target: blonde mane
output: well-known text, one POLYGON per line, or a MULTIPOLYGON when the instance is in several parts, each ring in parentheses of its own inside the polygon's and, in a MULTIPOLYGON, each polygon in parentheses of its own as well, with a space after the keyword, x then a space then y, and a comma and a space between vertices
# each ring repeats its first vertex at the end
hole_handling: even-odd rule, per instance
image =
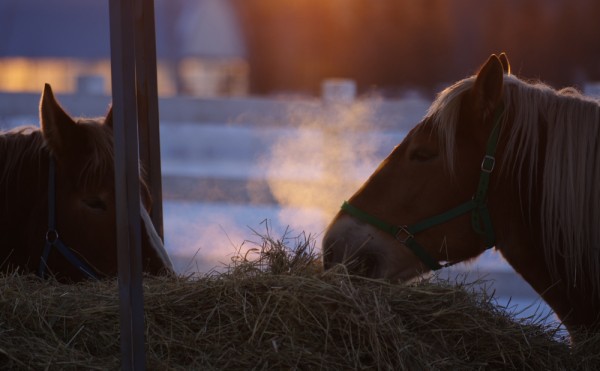
MULTIPOLYGON (((574 89, 569 88, 557 91, 541 83, 527 83, 511 75, 504 75, 503 103, 506 111, 501 119, 502 130, 501 137, 507 144, 500 170, 503 175, 514 176, 525 174, 520 192, 525 192, 520 199, 530 201, 533 188, 541 189, 541 210, 531 210, 531 205, 521 205, 524 211, 538 217, 542 227, 541 238, 545 251, 546 262, 552 274, 557 278, 559 270, 565 272, 568 287, 583 286, 587 283, 598 300, 600 293, 600 101, 582 95, 574 89)), ((448 160, 448 168, 453 172, 456 127, 458 123, 462 96, 474 86, 475 76, 460 81, 440 93, 427 114, 440 136, 443 152, 448 160)))

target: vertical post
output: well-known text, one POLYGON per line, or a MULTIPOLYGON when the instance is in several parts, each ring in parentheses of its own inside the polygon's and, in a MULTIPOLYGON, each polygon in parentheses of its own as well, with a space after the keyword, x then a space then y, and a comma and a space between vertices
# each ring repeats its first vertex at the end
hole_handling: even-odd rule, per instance
POLYGON ((146 181, 149 187, 153 201, 152 211, 150 215, 155 228, 160 237, 164 239, 163 221, 162 186, 160 152, 159 114, 158 103, 155 23, 154 0, 135 0, 135 26, 137 31, 135 40, 136 62, 138 120, 140 140, 140 159, 146 174, 146 181))
POLYGON ((122 360, 122 370, 145 370, 143 291, 142 290, 141 235, 138 132, 137 125, 135 69, 135 37, 133 0, 109 0, 113 110, 114 132, 116 209, 120 310, 120 325, 122 360))

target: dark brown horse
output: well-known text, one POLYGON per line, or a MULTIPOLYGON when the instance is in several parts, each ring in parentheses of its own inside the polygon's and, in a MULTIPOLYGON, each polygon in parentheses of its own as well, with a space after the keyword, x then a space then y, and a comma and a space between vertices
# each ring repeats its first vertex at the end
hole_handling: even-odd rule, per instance
POLYGON ((458 82, 440 93, 424 118, 391 153, 368 180, 344 205, 329 227, 323 241, 325 268, 343 262, 354 272, 376 277, 406 280, 425 272, 474 258, 489 248, 495 247, 521 276, 543 297, 570 331, 599 329, 600 315, 600 106, 598 101, 581 95, 573 89, 555 90, 541 83, 528 83, 511 75, 507 57, 492 55, 476 75, 458 82))
MULTIPOLYGON (((40 110, 41 129, 32 128, 21 128, 0 134, 0 262, 2 270, 17 270, 21 272, 34 272, 42 276, 53 275, 61 281, 76 281, 86 278, 99 278, 117 275, 116 228, 112 126, 112 114, 101 120, 81 119, 73 120, 58 104, 49 85, 46 85, 41 99, 40 110)), ((172 265, 166 252, 148 217, 151 204, 147 188, 143 186, 142 192, 144 199, 141 218, 143 227, 142 248, 144 270, 153 274, 172 272, 172 265)))

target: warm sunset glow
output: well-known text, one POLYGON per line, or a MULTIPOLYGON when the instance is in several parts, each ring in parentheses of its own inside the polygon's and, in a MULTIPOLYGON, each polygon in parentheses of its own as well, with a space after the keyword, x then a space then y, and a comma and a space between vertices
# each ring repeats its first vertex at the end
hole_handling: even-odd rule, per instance
POLYGON ((240 58, 231 58, 203 59, 190 57, 182 60, 179 66, 179 73, 182 78, 183 91, 189 95, 201 97, 222 96, 235 96, 246 95, 249 89, 248 82, 249 69, 246 61, 240 58))
MULTIPOLYGON (((0 58, 0 91, 11 92, 39 92, 44 83, 51 83, 54 91, 58 93, 77 93, 80 79, 91 77, 100 82, 101 87, 94 86, 92 93, 111 94, 111 87, 110 60, 106 59, 102 60, 89 61, 76 59, 44 58, 37 59, 17 58, 0 58)), ((174 96, 177 91, 177 84, 174 77, 174 71, 178 71, 184 84, 183 91, 187 95, 208 97, 213 96, 220 96, 245 95, 248 91, 248 66, 246 61, 237 58, 218 60, 207 60, 200 58, 186 58, 177 66, 159 61, 157 68, 158 88, 160 96, 174 96)))
POLYGON ((376 91, 388 96, 400 97, 415 87, 431 97, 447 82, 456 80, 473 73, 483 59, 492 54, 505 50, 518 65, 517 74, 539 77, 555 86, 581 85, 587 81, 600 81, 597 46, 598 35, 597 16, 600 12, 600 2, 589 0, 557 1, 501 1, 436 0, 424 1, 398 0, 246 0, 234 2, 244 32, 251 72, 251 91, 260 95, 292 91, 317 95, 321 81, 334 76, 356 80, 359 93, 376 91))
MULTIPOLYGON (((59 93, 74 92, 77 86, 77 77, 89 75, 110 76, 110 66, 108 61, 96 61, 90 62, 73 59, 44 58, 40 59, 12 58, 2 58, 0 61, 0 90, 11 92, 39 92, 44 83, 48 82, 52 84, 54 90, 59 93)), ((110 88, 109 79, 104 78, 106 82, 105 93, 110 88)))

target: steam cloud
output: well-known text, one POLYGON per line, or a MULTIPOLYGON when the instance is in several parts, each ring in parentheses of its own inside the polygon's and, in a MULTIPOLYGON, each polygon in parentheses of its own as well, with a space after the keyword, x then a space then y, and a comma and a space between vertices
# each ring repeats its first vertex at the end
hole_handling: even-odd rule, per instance
POLYGON ((377 137, 368 134, 374 125, 374 111, 378 103, 374 100, 364 100, 346 104, 340 103, 329 103, 316 113, 307 113, 301 109, 291 109, 289 116, 290 125, 297 129, 287 135, 281 137, 272 147, 268 158, 263 159, 270 191, 280 205, 285 207, 280 215, 284 218, 294 220, 294 225, 311 226, 313 233, 319 234, 338 211, 342 201, 352 195, 381 161, 381 157, 377 152, 381 144, 377 137), (298 209, 319 209, 323 218, 319 223, 302 219, 300 215, 294 215, 298 209))
POLYGON ((303 233, 315 237, 316 247, 320 248, 320 239, 327 225, 338 211, 342 202, 353 194, 404 134, 399 131, 395 133, 382 133, 377 127, 377 110, 381 101, 372 98, 345 103, 327 102, 318 110, 307 110, 305 105, 292 106, 288 113, 286 129, 268 129, 259 135, 266 144, 264 154, 256 165, 278 205, 264 205, 264 189, 256 189, 256 178, 249 180, 246 189, 252 200, 250 205, 170 202, 165 204, 165 215, 166 245, 174 259, 175 269, 180 272, 206 272, 215 267, 230 263, 232 255, 254 246, 246 240, 259 240, 252 229, 260 233, 266 231, 262 223, 267 220, 274 237, 279 237, 286 229, 293 236, 303 233))

